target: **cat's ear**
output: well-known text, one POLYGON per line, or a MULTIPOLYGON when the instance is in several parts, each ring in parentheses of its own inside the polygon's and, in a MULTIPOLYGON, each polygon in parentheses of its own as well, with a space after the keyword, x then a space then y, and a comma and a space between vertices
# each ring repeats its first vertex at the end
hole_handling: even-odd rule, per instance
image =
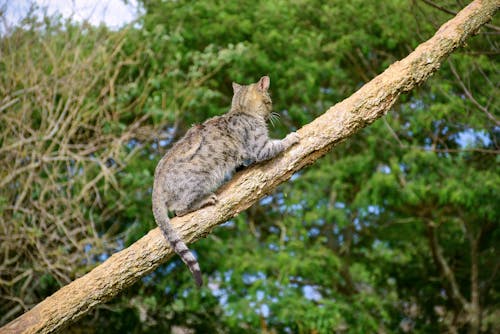
POLYGON ((232 82, 233 93, 235 94, 241 89, 241 85, 235 82, 232 82))
POLYGON ((270 79, 268 76, 264 76, 259 80, 258 85, 259 90, 265 92, 269 89, 270 85, 270 79))

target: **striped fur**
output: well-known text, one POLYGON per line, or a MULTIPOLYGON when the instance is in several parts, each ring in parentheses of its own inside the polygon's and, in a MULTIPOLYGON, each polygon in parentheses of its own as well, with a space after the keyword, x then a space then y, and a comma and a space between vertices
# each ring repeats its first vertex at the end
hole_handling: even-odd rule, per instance
POLYGON ((197 286, 201 287, 203 283, 200 266, 194 255, 189 250, 186 244, 181 239, 169 221, 168 212, 166 205, 161 205, 161 203, 166 203, 166 200, 161 192, 161 188, 155 182, 153 188, 153 198, 158 199, 153 201, 153 212, 155 219, 163 234, 168 241, 173 250, 177 253, 185 264, 186 264, 193 275, 197 286))
POLYGON ((167 214, 169 210, 174 211, 178 217, 217 202, 217 197, 213 192, 240 166, 272 158, 300 140, 296 133, 290 133, 284 140, 274 140, 269 138, 266 121, 271 117, 272 103, 268 91, 270 83, 269 77, 265 76, 256 83, 249 85, 232 84, 234 92, 231 109, 227 114, 209 119, 202 124, 193 126, 165 155, 158 164, 155 171, 152 199, 154 218, 171 246, 189 268, 195 278, 196 283, 201 287, 202 279, 200 268, 196 259, 170 224, 167 214))

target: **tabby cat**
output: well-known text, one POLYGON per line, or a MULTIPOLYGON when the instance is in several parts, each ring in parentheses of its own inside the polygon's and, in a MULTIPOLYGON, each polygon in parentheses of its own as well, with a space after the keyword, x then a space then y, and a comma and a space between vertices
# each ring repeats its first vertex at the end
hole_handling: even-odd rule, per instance
POLYGON ((299 141, 299 135, 293 131, 282 140, 269 139, 266 121, 271 117, 272 103, 269 93, 270 79, 267 75, 255 83, 248 85, 233 84, 234 93, 230 111, 226 114, 209 119, 202 124, 193 126, 165 155, 156 166, 152 197, 152 202, 154 217, 161 230, 173 249, 190 269, 198 286, 202 286, 202 276, 198 262, 169 222, 168 211, 173 211, 178 217, 217 202, 217 197, 214 192, 234 171, 238 167, 245 164, 263 161, 274 157, 299 141))

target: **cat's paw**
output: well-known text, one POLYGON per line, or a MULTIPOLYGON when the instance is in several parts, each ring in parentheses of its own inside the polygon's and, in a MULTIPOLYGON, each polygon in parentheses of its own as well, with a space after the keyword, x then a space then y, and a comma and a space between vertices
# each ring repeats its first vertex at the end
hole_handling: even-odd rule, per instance
POLYGON ((212 205, 213 205, 217 204, 218 200, 218 199, 217 195, 213 194, 212 194, 206 199, 205 204, 205 206, 212 205))
POLYGON ((286 136, 284 140, 285 140, 286 146, 289 147, 299 142, 301 138, 299 134, 295 132, 291 132, 286 136))

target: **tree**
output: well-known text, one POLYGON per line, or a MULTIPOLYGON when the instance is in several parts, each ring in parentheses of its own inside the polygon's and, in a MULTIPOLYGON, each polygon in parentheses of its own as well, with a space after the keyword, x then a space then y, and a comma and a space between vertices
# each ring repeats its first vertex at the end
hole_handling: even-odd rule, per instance
MULTIPOLYGON (((492 15, 498 8, 498 2, 477 1, 466 8, 448 25, 443 27, 430 41, 422 45, 406 59, 393 65, 385 72, 348 99, 333 108, 300 131, 307 140, 288 154, 277 160, 261 166, 257 166, 240 174, 223 189, 221 202, 216 208, 208 208, 183 219, 177 219, 177 223, 186 222, 182 227, 185 236, 191 239, 210 229, 217 223, 223 221, 248 206, 264 192, 268 191, 277 183, 291 176, 293 172, 326 153, 331 146, 361 127, 371 123, 392 105, 399 94, 410 89, 430 75, 439 65, 441 60, 464 40, 464 36, 454 29, 453 23, 461 22, 462 33, 470 34, 486 21, 488 15, 492 15), (199 224, 206 222, 203 231, 192 231, 194 225, 187 223, 188 219, 199 224), (490 9, 484 11, 478 10, 483 6, 490 9), (216 218, 210 222, 206 221, 207 217, 216 218), (475 17, 483 17, 479 22, 475 17), (273 179, 272 175, 281 175, 273 179), (340 122, 331 123, 336 120, 340 122)), ((36 314, 69 291, 95 277, 99 277, 99 284, 107 285, 110 290, 101 291, 92 299, 85 302, 76 308, 70 307, 71 311, 83 312, 100 301, 100 297, 108 297, 116 293, 119 289, 130 284, 141 274, 152 269, 151 264, 158 264, 163 258, 164 247, 160 235, 156 233, 151 233, 129 248, 114 256, 90 273, 61 290, 21 318, 28 319, 31 315, 36 314), (105 269, 117 264, 116 258, 125 258, 131 262, 126 272, 118 270, 124 266, 118 266, 116 271, 105 269), (110 282, 120 282, 118 290, 110 282), (145 250, 154 250, 146 255, 145 250), (132 259, 127 254, 138 256, 132 259)), ((374 299, 371 290, 379 278, 358 280, 354 286, 348 283, 354 269, 347 266, 347 271, 343 270, 348 264, 348 257, 330 264, 339 269, 340 278, 346 280, 346 284, 339 284, 339 288, 355 288, 354 298, 347 301, 359 301, 361 309, 375 306, 378 299, 374 299), (364 286, 355 286, 363 281, 372 283, 364 286)), ((377 316, 388 317, 382 307, 379 314, 375 313, 372 318, 359 323, 358 331, 379 328, 384 325, 373 321, 377 316)), ((372 190, 391 191, 391 184, 382 180, 364 192, 370 195, 372 190)), ((359 205, 357 215, 361 217, 365 197, 354 198, 353 204, 359 205)), ((379 244, 377 259, 382 255, 387 257, 391 256, 384 244, 379 244)), ((353 273, 363 276, 367 271, 362 266, 358 266, 353 273)), ((345 230, 355 238, 356 220, 353 225, 345 230)), ((315 328, 321 330, 339 325, 339 321, 315 328)), ((370 202, 367 210, 380 210, 374 202, 370 202)), ((312 328, 305 318, 302 323, 305 331, 312 328)), ((357 163, 358 168, 368 174, 362 164, 357 163)), ((53 326, 62 325, 52 317, 53 326)), ((327 306, 343 305, 343 303, 334 303, 327 306)), ((347 314, 339 313, 348 321, 347 314)), ((300 281, 291 283, 300 285, 304 283, 300 281)), ((349 296, 348 290, 342 295, 349 296)), ((342 217, 338 217, 338 221, 342 223, 342 217)), ((383 195, 376 198, 382 200, 383 195)), ((387 170, 384 165, 381 170, 387 170)), ((374 175, 380 179, 381 175, 374 175)))
MULTIPOLYGON (((176 48, 175 40, 165 45, 157 41, 163 37, 160 32, 148 34, 149 43, 135 43, 133 39, 143 39, 146 33, 126 28, 119 32, 61 21, 56 18, 28 16, 23 25, 10 31, 0 39, 0 95, 0 158, 2 165, 0 184, 0 246, 2 255, 0 263, 1 324, 30 308, 42 299, 87 271, 123 247, 124 227, 132 225, 131 231, 137 226, 136 215, 150 215, 150 200, 147 192, 155 162, 148 158, 176 136, 176 126, 164 130, 164 123, 171 124, 187 105, 194 107, 205 104, 215 95, 203 85, 217 69, 241 52, 237 47, 185 54, 181 60, 190 62, 190 67, 180 71, 180 58, 171 58, 158 65, 155 53, 172 53, 176 48), (118 214, 124 226, 119 226, 114 219, 118 214), (165 105, 170 106, 166 112, 161 107, 165 105), (128 196, 133 191, 137 196, 128 196)), ((135 228, 142 234, 154 225, 135 228)))

